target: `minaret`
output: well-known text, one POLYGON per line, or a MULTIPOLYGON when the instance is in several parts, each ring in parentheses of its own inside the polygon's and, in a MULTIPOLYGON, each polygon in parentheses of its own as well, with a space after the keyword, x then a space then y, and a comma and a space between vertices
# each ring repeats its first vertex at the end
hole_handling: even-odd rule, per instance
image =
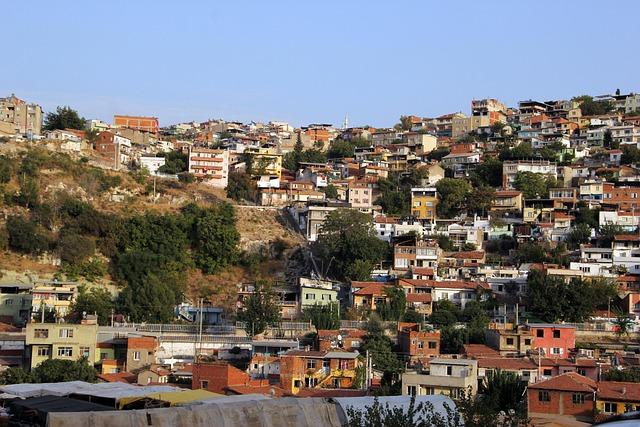
POLYGON ((345 114, 345 117, 343 123, 342 129, 344 130, 348 128, 348 114, 345 114))

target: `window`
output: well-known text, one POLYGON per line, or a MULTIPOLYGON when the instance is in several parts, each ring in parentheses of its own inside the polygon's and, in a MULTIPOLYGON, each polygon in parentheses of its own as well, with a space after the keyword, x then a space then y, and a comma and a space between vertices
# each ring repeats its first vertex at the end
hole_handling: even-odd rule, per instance
POLYGON ((449 376, 453 375, 452 374, 452 366, 447 366, 446 369, 446 374, 449 376))
POLYGON ((583 394, 575 393, 572 396, 572 401, 574 405, 580 405, 584 404, 584 396, 583 394))
POLYGON ((201 380, 200 383, 200 387, 203 389, 208 389, 209 381, 207 380, 201 380))
POLYGON ((37 356, 43 357, 45 356, 49 356, 50 354, 50 348, 47 346, 39 346, 37 349, 37 356))
POLYGON ((315 300, 315 296, 317 295, 314 294, 306 294, 305 299, 308 300, 315 300))
POLYGON ((560 331, 558 330, 554 330, 553 333, 553 338, 560 338, 560 331))
POLYGON ((541 402, 550 402, 550 398, 549 393, 550 392, 542 390, 544 391, 539 391, 538 396, 538 400, 541 402))
POLYGON ((539 328, 536 332, 536 336, 539 338, 544 338, 544 330, 540 329, 539 328))
POLYGON ((308 359, 306 365, 308 370, 309 369, 315 369, 316 365, 316 360, 314 359, 308 359))
POLYGON ((13 304, 13 300, 11 299, 7 299, 6 301, 5 299, 5 304, 7 305, 11 305, 13 304))
POLYGON ((49 333, 48 335, 49 330, 47 329, 34 329, 34 337, 37 338, 48 338, 49 333))
POLYGON ((562 349, 560 348, 552 348, 551 351, 551 353, 555 355, 559 355, 562 354, 562 349))
POLYGON ((101 351, 100 356, 100 360, 104 360, 108 358, 108 353, 102 353, 101 351))
POLYGON ((84 357, 88 359, 90 356, 90 347, 81 347, 79 348, 80 356, 83 357, 84 357))
POLYGON ((586 376, 586 370, 583 368, 577 368, 576 371, 579 375, 586 376))
POLYGON ((438 344, 434 341, 429 341, 428 344, 428 348, 431 349, 435 349, 437 345, 438 344))
POLYGON ((411 385, 407 387, 408 395, 413 396, 417 395, 416 394, 416 386, 412 385, 411 385))
POLYGON ((141 356, 141 352, 139 351, 134 351, 133 354, 133 360, 138 361, 140 361, 141 356))
POLYGON ((70 329, 66 328, 64 329, 60 329, 59 332, 59 337, 62 338, 73 338, 73 329, 70 329))
POLYGON ((543 372, 543 376, 552 376, 552 370, 550 369, 544 369, 543 372))
POLYGON ((625 408, 624 411, 625 413, 634 411, 633 406, 634 405, 629 404, 625 404, 625 408))
POLYGON ((418 344, 418 349, 423 349, 424 347, 423 341, 419 341, 418 344))
POLYGON ((58 350, 57 355, 60 357, 72 357, 73 353, 72 347, 59 347, 58 350))
POLYGON ((524 342, 525 345, 527 346, 531 345, 531 339, 525 339, 524 342))
POLYGON ((512 338, 506 338, 506 344, 509 345, 513 345, 514 343, 514 339, 512 338))
POLYGON ((614 403, 605 402, 604 407, 604 412, 607 413, 617 413, 618 411, 617 405, 618 404, 614 403))

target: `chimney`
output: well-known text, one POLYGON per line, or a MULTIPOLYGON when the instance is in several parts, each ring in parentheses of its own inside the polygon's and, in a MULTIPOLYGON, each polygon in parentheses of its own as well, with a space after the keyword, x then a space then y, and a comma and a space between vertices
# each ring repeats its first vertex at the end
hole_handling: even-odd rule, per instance
POLYGON ((622 387, 621 394, 624 395, 626 394, 626 387, 622 387))

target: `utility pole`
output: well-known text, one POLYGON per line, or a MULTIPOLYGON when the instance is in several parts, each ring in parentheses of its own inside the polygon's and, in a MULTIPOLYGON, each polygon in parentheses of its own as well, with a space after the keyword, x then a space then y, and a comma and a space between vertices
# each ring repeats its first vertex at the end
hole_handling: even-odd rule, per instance
POLYGON ((114 325, 114 310, 112 307, 111 312, 111 326, 113 329, 114 325))

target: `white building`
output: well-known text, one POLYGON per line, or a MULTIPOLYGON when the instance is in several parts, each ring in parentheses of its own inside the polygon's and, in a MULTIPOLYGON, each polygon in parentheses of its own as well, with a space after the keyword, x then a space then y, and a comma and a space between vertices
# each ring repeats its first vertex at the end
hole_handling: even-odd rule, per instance
POLYGON ((141 156, 140 159, 140 167, 148 170, 151 175, 156 175, 159 168, 165 165, 166 159, 163 157, 141 156))

